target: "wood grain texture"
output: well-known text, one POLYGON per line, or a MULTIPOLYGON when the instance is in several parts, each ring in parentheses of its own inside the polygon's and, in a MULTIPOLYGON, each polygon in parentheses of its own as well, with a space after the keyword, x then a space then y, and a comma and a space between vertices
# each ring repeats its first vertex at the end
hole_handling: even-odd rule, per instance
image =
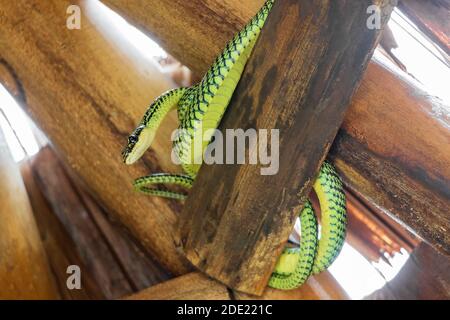
POLYGON ((176 125, 174 116, 167 120, 154 144, 142 162, 132 167, 127 167, 122 163, 121 152, 127 136, 139 121, 149 103, 156 97, 174 85, 162 75, 157 66, 129 43, 126 37, 105 16, 100 3, 95 1, 27 0, 12 1, 0 0, 0 19, 1 23, 0 44, 0 62, 15 80, 13 88, 20 88, 21 95, 18 99, 47 135, 65 162, 80 176, 93 193, 131 232, 149 252, 174 274, 182 274, 190 270, 189 265, 173 244, 173 227, 176 221, 176 213, 180 208, 178 203, 138 195, 133 192, 131 184, 134 178, 153 172, 178 170, 170 161, 170 134, 176 125), (66 25, 66 9, 71 4, 79 4, 82 10, 81 30, 67 30, 66 25))
MULTIPOLYGON (((98 205, 75 180, 71 179, 51 149, 47 146, 34 158, 31 165, 33 175, 37 185, 45 197, 58 221, 62 226, 70 239, 69 243, 73 245, 72 249, 79 257, 81 261, 80 267, 83 275, 87 274, 93 278, 103 296, 108 299, 113 299, 128 295, 168 279, 169 275, 161 269, 159 265, 148 259, 138 247, 124 236, 123 232, 109 223, 102 209, 98 205)), ((65 269, 68 265, 59 265, 56 267, 65 269)), ((56 253, 49 252, 49 256, 56 253)))
POLYGON ((223 49, 225 45, 248 21, 259 9, 263 5, 265 0, 224 0, 220 1, 214 0, 194 0, 190 1, 180 0, 101 0, 106 4, 126 18, 130 22, 146 32, 176 58, 191 69, 197 77, 202 76, 207 70, 216 57, 223 49))
POLYGON ((447 106, 438 99, 429 95, 404 77, 393 73, 386 73, 386 66, 377 63, 369 66, 369 82, 365 82, 355 97, 331 151, 329 157, 333 160, 345 182, 362 197, 375 204, 396 220, 402 221, 407 227, 442 251, 450 254, 450 166, 450 119, 447 106), (383 94, 369 90, 369 85, 383 80, 383 94))
MULTIPOLYGON (((187 257, 197 268, 235 290, 261 296, 278 257, 283 249, 298 215, 307 199, 316 175, 341 124, 346 110, 379 39, 380 30, 368 30, 366 23, 366 9, 374 2, 368 1, 335 2, 331 1, 295 1, 276 1, 220 127, 223 133, 228 129, 279 129, 279 171, 271 175, 261 175, 261 164, 203 166, 195 182, 180 219, 180 239, 187 257)), ((383 14, 383 25, 387 23, 392 7, 388 1, 379 1, 383 14)), ((268 149, 273 151, 274 145, 269 143, 268 149)))
POLYGON ((67 233, 62 224, 54 213, 38 186, 33 174, 33 170, 28 160, 20 165, 21 172, 30 202, 43 244, 48 257, 50 267, 55 277, 55 281, 62 299, 67 300, 84 300, 91 299, 96 300, 105 299, 105 297, 96 281, 90 272, 85 272, 87 269, 76 249, 74 242, 67 233), (68 275, 67 267, 71 265, 78 265, 82 271, 81 284, 81 289, 77 290, 72 290, 68 289, 66 283, 68 275))
POLYGON ((297 289, 286 291, 278 290, 270 288, 266 288, 262 296, 260 297, 237 292, 235 294, 235 299, 240 300, 349 300, 350 298, 340 285, 328 271, 326 271, 317 275, 310 277, 306 283, 297 289))
POLYGON ((371 206, 357 197, 351 192, 347 190, 346 194, 347 200, 347 215, 348 219, 346 241, 350 245, 366 258, 369 262, 379 262, 380 260, 389 263, 388 257, 392 257, 403 249, 410 253, 422 241, 415 237, 402 226, 391 219, 378 209, 371 206))
POLYGON ((0 299, 58 299, 59 295, 49 266, 44 248, 42 244, 26 191, 19 169, 10 154, 8 147, 0 129, 0 258, 0 299))
POLYGON ((266 289, 262 297, 254 296, 236 292, 232 293, 223 285, 211 279, 200 273, 192 273, 173 279, 125 298, 129 300, 347 300, 348 296, 332 276, 327 271, 317 276, 310 278, 306 284, 295 290, 285 291, 275 290, 270 288, 266 289))
POLYGON ((132 290, 136 292, 165 281, 171 278, 171 274, 163 269, 155 260, 154 258, 149 256, 130 236, 115 220, 109 218, 103 210, 79 184, 76 184, 76 187, 93 220, 105 239, 111 252, 115 258, 116 262, 122 271, 126 276, 132 290))
MULTIPOLYGON (((447 111, 450 107, 438 98, 430 96, 418 84, 398 75, 398 70, 393 70, 373 59, 366 72, 360 88, 355 95, 352 104, 347 112, 343 127, 338 136, 341 147, 335 147, 332 158, 340 170, 348 176, 346 183, 354 189, 358 190, 370 201, 443 252, 450 253, 449 190, 450 173, 448 164, 450 160, 450 117, 447 111), (429 194, 433 200, 439 197, 438 206, 432 205, 429 194), (414 207, 409 204, 414 200, 414 207), (359 155, 364 150, 369 151, 359 155), (432 173, 427 172, 431 167, 432 173)), ((264 2, 264 0, 185 1, 181 0, 102 0, 134 24, 151 35, 169 52, 194 71, 194 76, 198 78, 205 72, 226 43, 248 20, 264 2)))
POLYGON ((102 234, 91 217, 91 213, 78 192, 48 147, 40 152, 34 160, 32 165, 37 185, 50 204, 52 210, 61 222, 70 237, 75 245, 75 249, 81 258, 86 269, 80 270, 83 274, 88 272, 92 274, 101 291, 107 299, 115 298, 132 293, 133 291, 129 282, 116 260, 102 234))

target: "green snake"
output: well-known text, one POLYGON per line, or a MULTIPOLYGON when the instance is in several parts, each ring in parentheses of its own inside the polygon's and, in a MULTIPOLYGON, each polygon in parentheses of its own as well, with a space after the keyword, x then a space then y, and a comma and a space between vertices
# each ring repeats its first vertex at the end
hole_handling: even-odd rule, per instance
MULTIPOLYGON (((154 185, 169 184, 191 188, 201 166, 203 154, 197 155, 194 151, 194 140, 217 128, 236 88, 245 66, 273 5, 275 0, 267 0, 263 7, 239 33, 229 42, 224 50, 217 58, 198 85, 188 88, 180 88, 169 91, 159 97, 150 105, 141 122, 130 136, 123 152, 124 162, 129 165, 135 163, 151 145, 160 124, 169 111, 176 109, 178 113, 179 133, 173 142, 173 150, 178 157, 185 174, 168 174, 164 173, 154 174, 134 180, 134 189, 150 195, 183 200, 187 197, 182 193, 159 189, 154 185)), ((281 255, 269 281, 269 286, 279 289, 288 290, 296 288, 305 282, 311 274, 316 274, 328 268, 338 255, 344 242, 346 225, 346 213, 345 196, 340 178, 331 164, 325 161, 313 186, 321 207, 321 236, 318 240, 318 226, 313 208, 308 200, 299 216, 301 223, 301 235, 300 246, 296 248, 286 248, 281 255)), ((211 141, 212 135, 200 139, 203 152, 211 141)))

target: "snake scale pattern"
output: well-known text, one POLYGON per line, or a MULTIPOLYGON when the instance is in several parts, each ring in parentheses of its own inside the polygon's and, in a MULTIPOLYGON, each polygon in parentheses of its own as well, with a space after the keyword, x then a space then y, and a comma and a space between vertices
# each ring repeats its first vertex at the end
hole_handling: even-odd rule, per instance
MULTIPOLYGON (((217 58, 200 83, 190 88, 180 88, 169 91, 158 98, 150 105, 141 122, 130 136, 123 152, 123 159, 126 164, 134 164, 151 145, 160 124, 169 111, 177 109, 180 133, 173 142, 173 149, 180 161, 185 174, 174 174, 158 173, 137 179, 134 183, 136 190, 150 195, 182 200, 186 198, 185 194, 156 188, 160 185, 176 185, 187 188, 191 188, 202 163, 193 150, 194 141, 212 129, 217 128, 236 88, 245 66, 273 5, 276 0, 267 0, 263 7, 251 20, 227 45, 223 52, 217 58)), ((319 199, 321 210, 321 230, 319 239, 318 225, 313 207, 308 200, 299 216, 301 224, 301 238, 299 248, 285 248, 280 257, 268 285, 278 289, 287 290, 296 288, 305 282, 311 274, 316 274, 328 268, 338 255, 343 245, 346 231, 346 206, 342 183, 333 166, 325 161, 313 187, 319 199)), ((203 139, 202 150, 206 148, 211 140, 211 136, 203 139)))

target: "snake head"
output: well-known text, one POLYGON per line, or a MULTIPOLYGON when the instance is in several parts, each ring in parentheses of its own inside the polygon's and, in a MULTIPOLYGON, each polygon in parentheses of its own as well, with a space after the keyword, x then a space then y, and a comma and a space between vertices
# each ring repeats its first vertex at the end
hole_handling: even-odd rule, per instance
POLYGON ((144 126, 145 125, 139 125, 128 138, 127 144, 122 153, 124 163, 130 165, 134 163, 142 157, 145 152, 150 146, 152 142, 156 132, 152 129, 144 126))

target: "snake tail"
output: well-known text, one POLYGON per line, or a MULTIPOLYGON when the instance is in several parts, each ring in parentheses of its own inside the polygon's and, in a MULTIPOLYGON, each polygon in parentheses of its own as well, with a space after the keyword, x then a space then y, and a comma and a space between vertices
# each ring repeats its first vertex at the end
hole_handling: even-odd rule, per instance
POLYGON ((287 290, 295 288, 302 284, 312 274, 317 274, 327 269, 334 261, 341 250, 344 243, 347 217, 346 216, 346 199, 343 187, 342 182, 334 168, 329 162, 325 161, 322 166, 313 187, 319 199, 321 211, 321 225, 320 240, 317 240, 317 222, 315 217, 314 210, 308 200, 300 215, 301 229, 301 233, 300 248, 286 248, 280 256, 271 278, 268 285, 276 289, 287 290), (311 238, 314 231, 315 243, 311 238), (312 246, 315 250, 310 250, 312 246))

